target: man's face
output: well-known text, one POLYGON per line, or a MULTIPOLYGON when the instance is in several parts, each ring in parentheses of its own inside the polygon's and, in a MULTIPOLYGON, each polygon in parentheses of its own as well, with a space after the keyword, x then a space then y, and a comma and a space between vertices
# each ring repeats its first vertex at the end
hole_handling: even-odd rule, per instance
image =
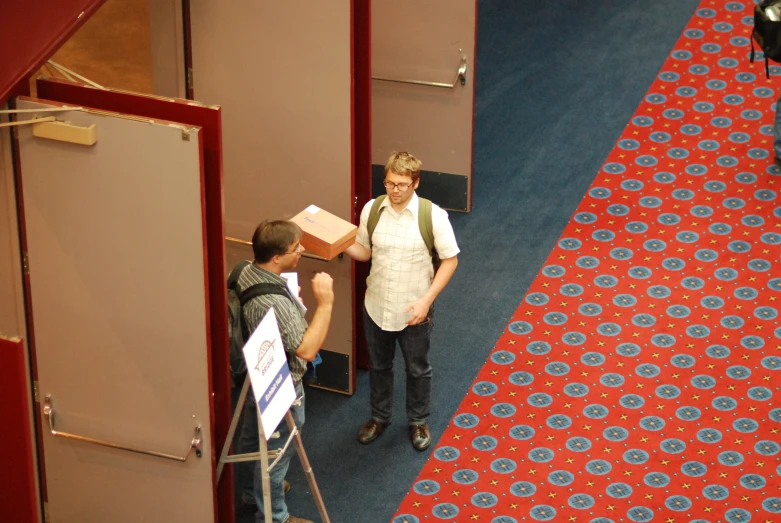
POLYGON ((411 177, 397 174, 391 171, 386 174, 384 181, 387 194, 393 205, 405 207, 412 197, 419 184, 419 180, 413 183, 411 177))
POLYGON ((305 249, 300 243, 300 241, 296 241, 289 245, 284 254, 278 255, 284 272, 290 270, 296 267, 301 256, 305 249))

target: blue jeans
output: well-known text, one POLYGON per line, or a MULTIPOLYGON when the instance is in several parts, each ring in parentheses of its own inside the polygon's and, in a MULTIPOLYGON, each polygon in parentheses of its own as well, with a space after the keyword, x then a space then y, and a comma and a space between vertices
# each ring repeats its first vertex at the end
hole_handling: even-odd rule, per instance
MULTIPOLYGON (((272 509, 272 518, 274 523, 285 523, 289 516, 284 494, 284 482, 291 458, 296 453, 295 444, 291 443, 283 457, 270 472, 270 478, 272 509)), ((242 430, 240 440, 240 453, 259 452, 259 432, 257 422, 256 405, 251 389, 244 406, 242 430)), ((239 477, 244 496, 254 497, 258 510, 256 514, 256 521, 260 523, 264 522, 262 480, 261 461, 249 462, 253 469, 253 484, 250 491, 246 479, 247 466, 243 463, 239 471, 239 477)), ((290 434, 285 418, 279 424, 274 431, 279 433, 279 437, 268 439, 268 451, 282 449, 290 434)), ((301 400, 301 406, 292 406, 290 410, 293 416, 296 426, 301 430, 305 422, 304 393, 302 383, 296 383, 296 394, 301 400)))
POLYGON ((776 103, 776 111, 773 128, 774 134, 773 151, 774 149, 775 158, 781 161, 781 95, 776 103))
POLYGON ((430 345, 430 337, 433 325, 433 304, 426 321, 418 325, 408 326, 400 331, 384 331, 374 322, 364 307, 364 321, 370 364, 370 398, 372 417, 386 425, 392 421, 392 410, 394 377, 393 364, 397 341, 405 361, 406 371, 406 407, 408 423, 412 425, 427 423, 430 413, 430 403, 432 370, 428 356, 430 345))

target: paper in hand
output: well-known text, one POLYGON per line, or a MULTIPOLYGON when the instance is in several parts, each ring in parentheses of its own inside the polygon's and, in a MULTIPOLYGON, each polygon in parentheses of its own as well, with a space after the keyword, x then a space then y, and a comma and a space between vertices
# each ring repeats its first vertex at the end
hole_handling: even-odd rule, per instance
POLYGON ((287 282, 288 288, 292 296, 299 298, 299 302, 306 313, 307 309, 300 300, 299 289, 298 276, 296 272, 284 272, 280 274, 287 282))

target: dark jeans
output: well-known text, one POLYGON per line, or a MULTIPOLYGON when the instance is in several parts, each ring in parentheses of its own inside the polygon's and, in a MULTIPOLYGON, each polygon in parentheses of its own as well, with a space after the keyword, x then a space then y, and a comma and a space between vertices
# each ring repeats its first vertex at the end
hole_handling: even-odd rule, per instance
POLYGON ((776 111, 774 121, 774 137, 773 148, 776 160, 781 160, 781 95, 776 104, 776 111))
POLYGON ((383 423, 390 423, 392 419, 392 406, 394 381, 393 364, 397 340, 405 361, 407 379, 406 384, 406 407, 408 423, 413 425, 426 423, 430 414, 430 404, 432 369, 429 360, 430 337, 433 326, 433 304, 426 321, 418 325, 409 326, 398 332, 382 330, 371 318, 364 308, 364 322, 370 362, 370 399, 373 418, 383 423))

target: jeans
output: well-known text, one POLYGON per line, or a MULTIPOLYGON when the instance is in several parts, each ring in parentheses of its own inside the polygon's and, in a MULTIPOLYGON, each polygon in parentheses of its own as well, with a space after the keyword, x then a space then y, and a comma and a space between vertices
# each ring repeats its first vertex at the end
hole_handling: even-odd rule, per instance
POLYGON ((774 153, 776 159, 781 160, 781 98, 780 96, 776 104, 776 110, 773 129, 774 136, 773 147, 774 153))
POLYGON ((400 331, 384 331, 374 322, 364 307, 364 321, 370 364, 370 398, 372 417, 386 425, 392 421, 392 409, 394 378, 393 364, 397 340, 400 347, 406 369, 406 408, 409 425, 418 425, 426 423, 430 414, 430 403, 432 370, 428 356, 430 345, 430 337, 433 325, 433 304, 426 320, 420 324, 406 327, 400 331))
MULTIPOLYGON (((291 443, 283 457, 270 472, 270 478, 272 509, 272 518, 274 523, 285 523, 289 516, 284 494, 284 482, 291 458, 296 452, 294 443, 291 443)), ((240 453, 259 452, 259 432, 257 422, 256 405, 251 389, 244 406, 242 430, 240 440, 240 453)), ((254 462, 249 462, 249 466, 253 466, 251 491, 248 479, 248 466, 242 463, 239 472, 239 479, 242 489, 242 497, 254 497, 258 510, 256 514, 256 521, 260 523, 264 522, 262 479, 261 464, 259 460, 254 462)), ((274 431, 279 433, 279 437, 272 437, 267 444, 269 451, 280 449, 284 446, 290 434, 285 418, 279 424, 274 431)), ((301 406, 292 406, 290 411, 299 430, 303 427, 305 419, 304 398, 303 385, 299 382, 296 386, 296 394, 301 400, 301 406)))

